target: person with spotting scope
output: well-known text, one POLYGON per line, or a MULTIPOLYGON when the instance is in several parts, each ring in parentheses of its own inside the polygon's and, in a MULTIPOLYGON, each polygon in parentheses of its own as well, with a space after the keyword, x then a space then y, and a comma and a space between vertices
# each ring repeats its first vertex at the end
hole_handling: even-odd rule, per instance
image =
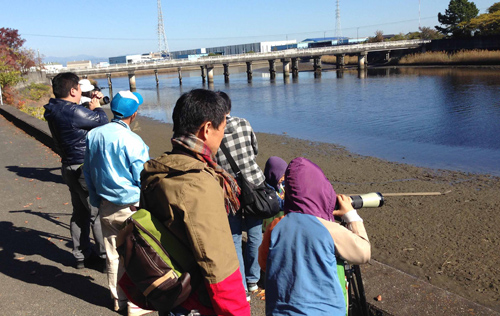
POLYGON ((351 204, 351 198, 344 195, 337 195, 321 169, 306 158, 300 157, 291 161, 285 173, 285 183, 286 189, 284 210, 285 216, 276 219, 268 226, 259 250, 259 263, 266 274, 266 315, 346 315, 346 297, 341 285, 346 280, 337 271, 337 261, 345 260, 353 264, 361 264, 370 261, 371 252, 369 240, 361 218, 351 204), (334 216, 341 216, 347 228, 334 221, 334 216), (336 203, 340 204, 339 210, 335 210, 336 203))

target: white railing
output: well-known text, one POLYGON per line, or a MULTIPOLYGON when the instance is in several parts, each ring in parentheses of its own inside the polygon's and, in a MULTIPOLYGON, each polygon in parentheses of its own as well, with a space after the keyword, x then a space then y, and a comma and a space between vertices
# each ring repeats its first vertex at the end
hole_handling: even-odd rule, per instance
POLYGON ((366 53, 376 51, 413 48, 430 42, 430 40, 404 40, 402 41, 369 43, 333 46, 314 48, 299 49, 297 48, 279 51, 262 53, 247 53, 235 55, 208 56, 193 60, 178 59, 172 60, 165 60, 127 64, 116 64, 105 67, 97 67, 82 69, 75 69, 71 71, 77 74, 87 74, 119 72, 142 70, 150 70, 160 68, 171 68, 191 66, 201 66, 213 64, 223 64, 233 62, 248 62, 262 60, 266 60, 301 57, 311 57, 325 55, 366 53))

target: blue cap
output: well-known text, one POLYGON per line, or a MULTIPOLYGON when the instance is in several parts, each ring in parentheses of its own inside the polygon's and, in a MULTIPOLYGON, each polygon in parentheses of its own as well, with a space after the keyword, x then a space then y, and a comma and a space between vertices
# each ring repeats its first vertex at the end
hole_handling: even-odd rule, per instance
POLYGON ((139 106, 143 103, 143 99, 141 95, 137 92, 133 92, 126 90, 128 91, 121 91, 116 94, 113 98, 111 105, 111 110, 113 113, 115 118, 121 119, 126 118, 133 115, 137 110, 139 106))

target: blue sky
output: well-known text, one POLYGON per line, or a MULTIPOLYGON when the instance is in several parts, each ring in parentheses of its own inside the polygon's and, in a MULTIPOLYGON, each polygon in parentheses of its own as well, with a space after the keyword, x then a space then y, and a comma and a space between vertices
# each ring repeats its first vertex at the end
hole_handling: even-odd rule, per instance
MULTIPOLYGON (((67 57, 82 54, 103 57, 143 53, 157 50, 157 1, 149 0, 136 1, 124 0, 90 0, 82 1, 52 0, 48 1, 20 0, 14 1, 0 0, 0 27, 17 28, 26 42, 24 46, 38 51, 45 56, 67 57)), ((164 26, 170 51, 177 50, 275 40, 295 39, 299 41, 309 37, 335 36, 336 0, 300 1, 296 0, 210 1, 162 0, 164 26)), ((382 30, 386 34, 405 33, 417 30, 419 25, 419 0, 382 0, 372 1, 362 0, 354 1, 340 0, 342 35, 350 37, 372 36, 376 30, 382 30)), ((420 0, 420 25, 433 27, 438 24, 437 19, 438 11, 443 13, 450 2, 446 0, 420 0)), ((496 1, 490 0, 474 0, 481 14, 496 1)))

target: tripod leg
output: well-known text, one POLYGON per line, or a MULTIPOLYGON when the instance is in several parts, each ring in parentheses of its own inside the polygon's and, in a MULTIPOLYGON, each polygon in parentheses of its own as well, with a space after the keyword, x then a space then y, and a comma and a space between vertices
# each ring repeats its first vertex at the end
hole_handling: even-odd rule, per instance
POLYGON ((360 269, 359 265, 354 265, 353 268, 354 273, 356 276, 356 283, 358 291, 357 299, 359 299, 359 304, 361 308, 362 314, 362 315, 369 316, 368 309, 365 292, 360 269))

